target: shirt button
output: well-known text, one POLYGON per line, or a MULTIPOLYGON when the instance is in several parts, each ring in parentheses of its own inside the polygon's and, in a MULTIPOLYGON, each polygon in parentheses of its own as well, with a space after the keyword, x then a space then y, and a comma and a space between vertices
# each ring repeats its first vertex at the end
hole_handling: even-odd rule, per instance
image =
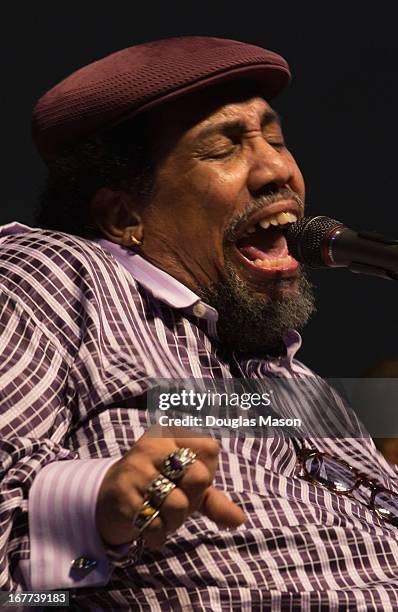
POLYGON ((200 318, 204 316, 206 313, 206 307, 201 303, 199 302, 194 305, 193 310, 194 315, 200 318))
POLYGON ((85 575, 89 573, 97 566, 98 562, 92 559, 84 557, 80 557, 75 559, 71 562, 71 569, 75 570, 79 575, 85 575))

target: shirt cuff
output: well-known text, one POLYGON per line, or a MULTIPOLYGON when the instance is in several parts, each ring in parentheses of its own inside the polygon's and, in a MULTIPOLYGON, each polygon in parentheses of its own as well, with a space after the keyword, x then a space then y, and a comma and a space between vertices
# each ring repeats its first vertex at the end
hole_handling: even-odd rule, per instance
MULTIPOLYGON (((95 517, 96 502, 100 486, 107 471, 120 457, 113 458, 70 460, 57 461, 49 464, 39 472, 32 485, 29 496, 29 527, 31 547, 30 565, 30 589, 35 590, 43 590, 65 588, 80 588, 107 584, 114 566, 113 559, 111 563, 105 546, 96 528, 95 517), (75 561, 74 566, 79 565, 79 559, 81 568, 72 567, 71 563, 75 561)), ((130 544, 113 548, 115 559, 129 553, 130 544)), ((20 569, 26 574, 26 566, 20 569)))

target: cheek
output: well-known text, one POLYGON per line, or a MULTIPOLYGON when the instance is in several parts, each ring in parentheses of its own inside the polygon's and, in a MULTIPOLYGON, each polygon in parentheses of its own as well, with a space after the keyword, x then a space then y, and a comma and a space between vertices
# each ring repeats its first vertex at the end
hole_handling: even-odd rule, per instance
POLYGON ((159 175, 159 188, 156 200, 156 206, 160 209, 164 221, 163 226, 168 228, 172 233, 178 232, 184 227, 185 240, 192 240, 191 249, 197 248, 195 243, 201 236, 202 250, 205 246, 203 242, 208 243, 209 248, 218 250, 218 244, 223 241, 224 231, 239 210, 239 203, 246 200, 245 190, 246 182, 245 168, 233 166, 221 168, 218 164, 210 164, 195 161, 190 164, 166 164, 159 175))
POLYGON ((292 187, 297 194, 298 194, 304 203, 305 200, 305 185, 303 176, 299 170, 297 173, 298 174, 294 176, 292 187))
POLYGON ((237 212, 239 202, 241 198, 242 182, 237 181, 236 173, 228 172, 222 173, 203 172, 199 173, 191 173, 191 176, 187 176, 186 184, 182 198, 184 205, 184 215, 189 217, 192 223, 206 229, 208 238, 222 236, 226 227, 237 212))
POLYGON ((304 178, 293 156, 289 152, 289 161, 291 165, 291 170, 290 172, 291 178, 289 182, 289 186, 297 193, 304 202, 305 198, 305 185, 304 178))
POLYGON ((223 226, 230 223, 231 219, 238 211, 241 202, 247 199, 246 188, 246 173, 234 168, 224 168, 222 172, 218 171, 208 172, 206 177, 202 177, 202 180, 197 182, 193 189, 192 193, 196 195, 204 213, 214 220, 219 221, 223 226))

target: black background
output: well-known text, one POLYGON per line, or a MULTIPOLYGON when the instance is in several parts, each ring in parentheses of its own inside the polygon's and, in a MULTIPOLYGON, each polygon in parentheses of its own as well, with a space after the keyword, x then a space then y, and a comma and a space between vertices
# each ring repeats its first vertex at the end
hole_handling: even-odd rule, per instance
MULTIPOLYGON (((274 105, 281 114, 288 143, 304 174, 307 185, 307 209, 310 214, 324 214, 341 220, 355 229, 375 229, 398 239, 397 197, 395 187, 398 173, 396 136, 397 118, 396 102, 397 52, 396 20, 393 14, 394 3, 372 3, 365 9, 363 3, 324 3, 210 2, 124 2, 117 1, 15 2, 2 17, 1 45, 2 113, 2 200, 0 222, 19 221, 32 224, 34 206, 45 175, 45 168, 30 142, 30 112, 37 98, 58 81, 83 65, 121 48, 159 38, 191 34, 219 36, 241 40, 270 48, 287 57, 293 73, 293 83, 274 105)), ((397 312, 398 284, 341 270, 315 272, 312 276, 318 294, 318 312, 304 332, 304 345, 298 357, 324 376, 357 376, 368 366, 383 358, 397 356, 397 312)))

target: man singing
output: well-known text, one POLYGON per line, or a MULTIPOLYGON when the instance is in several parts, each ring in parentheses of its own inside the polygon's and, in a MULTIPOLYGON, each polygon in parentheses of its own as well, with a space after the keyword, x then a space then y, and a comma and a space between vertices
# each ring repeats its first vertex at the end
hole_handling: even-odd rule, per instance
POLYGON ((0 240, 1 292, 0 383, 1 405, 1 589, 69 591, 72 610, 397 610, 398 512, 396 471, 379 455, 370 438, 272 435, 195 436, 189 429, 147 427, 148 395, 156 379, 277 380, 306 381, 284 400, 286 414, 309 408, 325 423, 339 418, 342 401, 294 356, 302 343, 298 333, 314 310, 311 288, 298 262, 289 255, 283 229, 303 216, 305 191, 302 174, 285 143, 280 120, 270 103, 287 85, 291 76, 286 60, 271 51, 241 42, 207 37, 181 37, 129 47, 80 69, 43 95, 33 111, 33 138, 49 170, 35 229, 13 223, 2 228, 0 240))

